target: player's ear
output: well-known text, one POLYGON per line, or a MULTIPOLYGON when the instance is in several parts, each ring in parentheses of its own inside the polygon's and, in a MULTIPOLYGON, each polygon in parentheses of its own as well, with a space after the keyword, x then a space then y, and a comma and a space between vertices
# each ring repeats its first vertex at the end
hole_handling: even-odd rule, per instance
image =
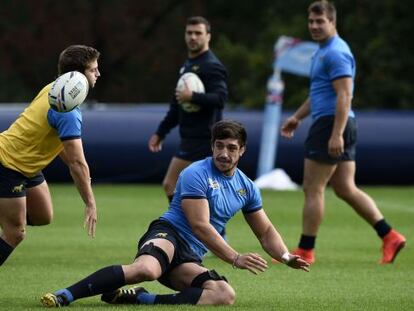
POLYGON ((240 149, 239 153, 241 158, 241 155, 242 157, 245 151, 246 151, 246 147, 244 146, 243 145, 240 149))

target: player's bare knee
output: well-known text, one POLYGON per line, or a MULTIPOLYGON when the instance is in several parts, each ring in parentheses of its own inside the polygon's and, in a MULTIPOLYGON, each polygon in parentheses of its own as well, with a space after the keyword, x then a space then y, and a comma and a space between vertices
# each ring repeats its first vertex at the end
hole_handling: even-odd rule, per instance
POLYGON ((335 194, 337 197, 346 201, 352 198, 354 194, 354 189, 350 188, 352 187, 340 186, 336 186, 332 189, 334 189, 335 194))
POLYGON ((4 229, 3 233, 8 243, 14 247, 21 243, 24 240, 26 236, 26 231, 25 226, 16 226, 11 228, 9 227, 4 229))
POLYGON ((148 266, 140 264, 136 262, 135 263, 128 265, 123 266, 123 270, 125 278, 126 283, 129 284, 134 284, 146 281, 151 281, 155 280, 159 278, 161 274, 155 271, 148 266))
POLYGON ((225 305, 230 305, 234 304, 236 297, 236 295, 234 290, 227 282, 223 281, 218 281, 217 284, 219 288, 218 290, 220 293, 221 299, 221 303, 225 305))
POLYGON ((133 265, 134 266, 139 278, 141 278, 146 281, 150 281, 158 279, 167 268, 169 263, 169 259, 168 256, 163 249, 156 245, 152 242, 148 242, 150 243, 145 244, 139 249, 136 260, 133 265))
POLYGON ((160 276, 160 271, 157 270, 159 269, 153 269, 153 267, 151 266, 146 266, 142 265, 139 270, 138 273, 139 277, 147 281, 152 281, 158 279, 160 276))
POLYGON ((230 305, 234 304, 236 297, 236 295, 234 289, 225 281, 215 281, 212 287, 214 298, 215 296, 215 303, 213 304, 220 305, 230 305))
POLYGON ((304 183, 302 188, 302 192, 303 191, 305 195, 310 194, 311 194, 313 189, 308 185, 305 183, 304 183))
POLYGON ((153 281, 159 278, 161 274, 157 269, 155 269, 151 266, 140 264, 134 263, 131 267, 131 268, 127 274, 126 277, 128 279, 128 283, 137 283, 145 281, 153 281))
POLYGON ((36 208, 36 206, 31 206, 30 210, 27 211, 26 217, 26 221, 27 225, 34 226, 41 226, 48 225, 52 222, 53 218, 53 207, 47 208, 44 207, 36 208))
POLYGON ((318 187, 307 185, 304 184, 303 187, 303 191, 305 195, 305 197, 312 197, 312 198, 316 197, 320 197, 324 195, 325 187, 318 186, 318 187))
POLYGON ((43 216, 45 217, 32 218, 28 217, 27 220, 27 224, 33 226, 42 226, 49 225, 52 221, 52 216, 43 216))
POLYGON ((44 225, 48 225, 52 222, 53 218, 53 214, 52 213, 50 214, 44 215, 44 216, 40 218, 37 225, 42 226, 44 225))

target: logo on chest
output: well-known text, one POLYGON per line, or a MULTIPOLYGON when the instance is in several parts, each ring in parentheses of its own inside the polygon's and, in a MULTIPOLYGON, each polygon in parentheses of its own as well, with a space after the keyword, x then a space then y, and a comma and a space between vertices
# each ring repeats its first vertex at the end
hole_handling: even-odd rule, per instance
POLYGON ((243 188, 238 190, 237 191, 238 195, 243 196, 241 197, 246 197, 247 193, 247 190, 243 188))
POLYGON ((210 178, 208 178, 208 183, 210 188, 215 189, 219 189, 220 186, 218 182, 217 181, 210 178))

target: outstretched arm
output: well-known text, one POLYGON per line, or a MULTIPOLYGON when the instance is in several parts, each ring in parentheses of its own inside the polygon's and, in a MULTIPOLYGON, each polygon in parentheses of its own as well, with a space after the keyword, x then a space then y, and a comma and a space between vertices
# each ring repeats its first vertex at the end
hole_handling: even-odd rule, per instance
POLYGON ((85 215, 84 226, 87 227, 88 235, 94 237, 95 235, 97 216, 96 205, 94 195, 92 190, 90 174, 88 165, 84 156, 83 148, 81 139, 73 139, 69 140, 64 140, 63 143, 64 148, 60 155, 62 159, 69 168, 70 173, 79 192, 86 206, 85 209, 85 215))
POLYGON ((290 254, 282 238, 273 225, 262 208, 255 212, 244 214, 245 218, 252 230, 255 234, 260 242, 264 250, 273 258, 285 263, 289 266, 296 269, 301 269, 305 271, 309 271, 309 264, 298 256, 290 254))
POLYGON ((266 261, 257 254, 252 253, 240 254, 231 247, 220 235, 210 223, 210 215, 208 201, 205 199, 182 199, 182 207, 187 219, 188 220, 193 231, 197 238, 207 246, 207 248, 224 261, 233 265, 234 268, 246 269, 255 274, 256 274, 260 271, 264 271, 267 267, 266 261))

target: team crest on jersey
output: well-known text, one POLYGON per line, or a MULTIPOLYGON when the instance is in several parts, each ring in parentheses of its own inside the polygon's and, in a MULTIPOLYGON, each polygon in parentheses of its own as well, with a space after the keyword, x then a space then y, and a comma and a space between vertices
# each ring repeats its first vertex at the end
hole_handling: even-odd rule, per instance
POLYGON ((200 111, 201 107, 199 105, 191 103, 192 102, 188 102, 186 103, 182 103, 181 106, 184 111, 188 113, 191 113, 200 111))
POLYGON ((219 183, 217 181, 210 178, 208 178, 208 182, 210 187, 213 189, 219 189, 219 183))
POLYGON ((193 65, 191 69, 193 72, 197 72, 199 70, 199 66, 197 65, 193 65))
POLYGON ((237 190, 237 193, 241 196, 245 197, 247 194, 247 190, 242 188, 242 189, 237 190))

